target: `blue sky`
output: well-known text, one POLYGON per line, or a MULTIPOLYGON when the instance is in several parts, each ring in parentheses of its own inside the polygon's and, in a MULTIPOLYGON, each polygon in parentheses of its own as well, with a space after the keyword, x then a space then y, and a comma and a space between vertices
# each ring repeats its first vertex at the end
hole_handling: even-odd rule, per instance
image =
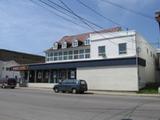
MULTIPOLYGON (((85 32, 92 31, 91 29, 85 27, 80 21, 76 21, 80 26, 76 25, 65 20, 54 14, 55 13, 64 17, 68 19, 73 19, 47 7, 46 8, 39 6, 35 4, 29 0, 0 0, 0 48, 30 53, 43 55, 43 51, 51 47, 54 42, 58 40, 62 37, 66 35, 71 35, 85 32)), ((157 22, 153 20, 140 16, 119 8, 106 3, 104 0, 80 0, 105 16, 115 21, 124 26, 137 31, 146 38, 149 42, 157 42, 158 39, 160 39, 160 34, 157 22)), ((119 4, 130 9, 133 9, 137 11, 140 11, 154 18, 155 11, 160 10, 160 0, 112 0, 112 2, 119 4)), ((89 10, 77 2, 77 0, 63 0, 67 5, 79 15, 86 18, 104 28, 116 27, 116 25, 107 21, 89 10)), ((57 0, 51 0, 53 1, 61 5, 63 5, 57 0)), ((34 0, 32 1, 38 2, 38 0, 34 0)), ((46 2, 48 0, 42 0, 46 2)))

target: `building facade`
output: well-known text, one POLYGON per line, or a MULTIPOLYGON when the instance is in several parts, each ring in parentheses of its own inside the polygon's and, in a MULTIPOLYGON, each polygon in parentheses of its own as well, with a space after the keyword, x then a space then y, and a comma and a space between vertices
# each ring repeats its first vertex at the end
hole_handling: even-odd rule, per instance
POLYGON ((3 78, 7 78, 5 77, 11 78, 15 78, 19 79, 22 78, 22 77, 24 73, 22 72, 16 71, 12 71, 11 68, 13 66, 19 66, 24 64, 35 63, 44 63, 45 61, 45 57, 37 55, 36 55, 25 53, 14 51, 4 49, 0 49, 0 79, 3 78))
POLYGON ((65 36, 60 40, 54 43, 52 47, 45 51, 46 57, 46 63, 40 64, 29 64, 27 72, 28 76, 29 86, 34 86, 53 87, 53 84, 58 82, 59 80, 72 79, 82 79, 86 80, 88 84, 88 88, 91 90, 105 90, 128 91, 137 91, 142 88, 148 83, 158 81, 157 73, 159 72, 157 68, 157 54, 156 49, 151 46, 145 39, 134 30, 123 31, 118 27, 116 28, 108 29, 96 32, 93 32, 76 35, 70 36, 65 36))

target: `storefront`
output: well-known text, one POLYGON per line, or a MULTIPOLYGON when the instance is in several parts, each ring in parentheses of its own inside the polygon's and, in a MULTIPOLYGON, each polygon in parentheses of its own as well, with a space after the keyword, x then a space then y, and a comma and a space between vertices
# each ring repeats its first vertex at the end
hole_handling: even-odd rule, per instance
POLYGON ((62 81, 66 79, 76 79, 76 69, 54 69, 42 70, 38 69, 40 70, 33 70, 29 71, 29 83, 59 83, 57 82, 62 81))

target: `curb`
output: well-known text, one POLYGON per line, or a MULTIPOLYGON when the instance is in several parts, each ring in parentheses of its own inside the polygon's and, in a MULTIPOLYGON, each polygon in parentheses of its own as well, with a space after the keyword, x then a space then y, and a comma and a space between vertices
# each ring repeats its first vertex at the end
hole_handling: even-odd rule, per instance
POLYGON ((90 92, 97 95, 109 95, 122 96, 131 96, 144 97, 160 97, 160 94, 145 94, 131 93, 117 92, 101 92, 93 91, 95 92, 89 91, 90 92))
MULTIPOLYGON (((116 95, 121 96, 133 96, 142 97, 140 96, 145 97, 160 97, 160 94, 140 94, 136 93, 122 92, 115 92, 109 91, 111 92, 105 91, 87 91, 86 94, 101 95, 113 95, 118 96, 116 95)), ((48 88, 42 87, 44 88, 40 87, 17 87, 17 88, 29 90, 43 90, 48 91, 52 90, 52 88, 48 88)))

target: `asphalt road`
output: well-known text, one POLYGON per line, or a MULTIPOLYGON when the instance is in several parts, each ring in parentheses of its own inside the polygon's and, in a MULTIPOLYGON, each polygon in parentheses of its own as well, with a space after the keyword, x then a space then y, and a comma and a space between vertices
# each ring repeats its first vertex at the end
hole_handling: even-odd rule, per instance
POLYGON ((160 120, 160 97, 145 97, 125 96, 100 95, 86 94, 81 95, 69 94, 56 94, 52 91, 47 90, 15 89, 0 89, 0 120, 124 120, 129 118, 132 120, 160 120))

